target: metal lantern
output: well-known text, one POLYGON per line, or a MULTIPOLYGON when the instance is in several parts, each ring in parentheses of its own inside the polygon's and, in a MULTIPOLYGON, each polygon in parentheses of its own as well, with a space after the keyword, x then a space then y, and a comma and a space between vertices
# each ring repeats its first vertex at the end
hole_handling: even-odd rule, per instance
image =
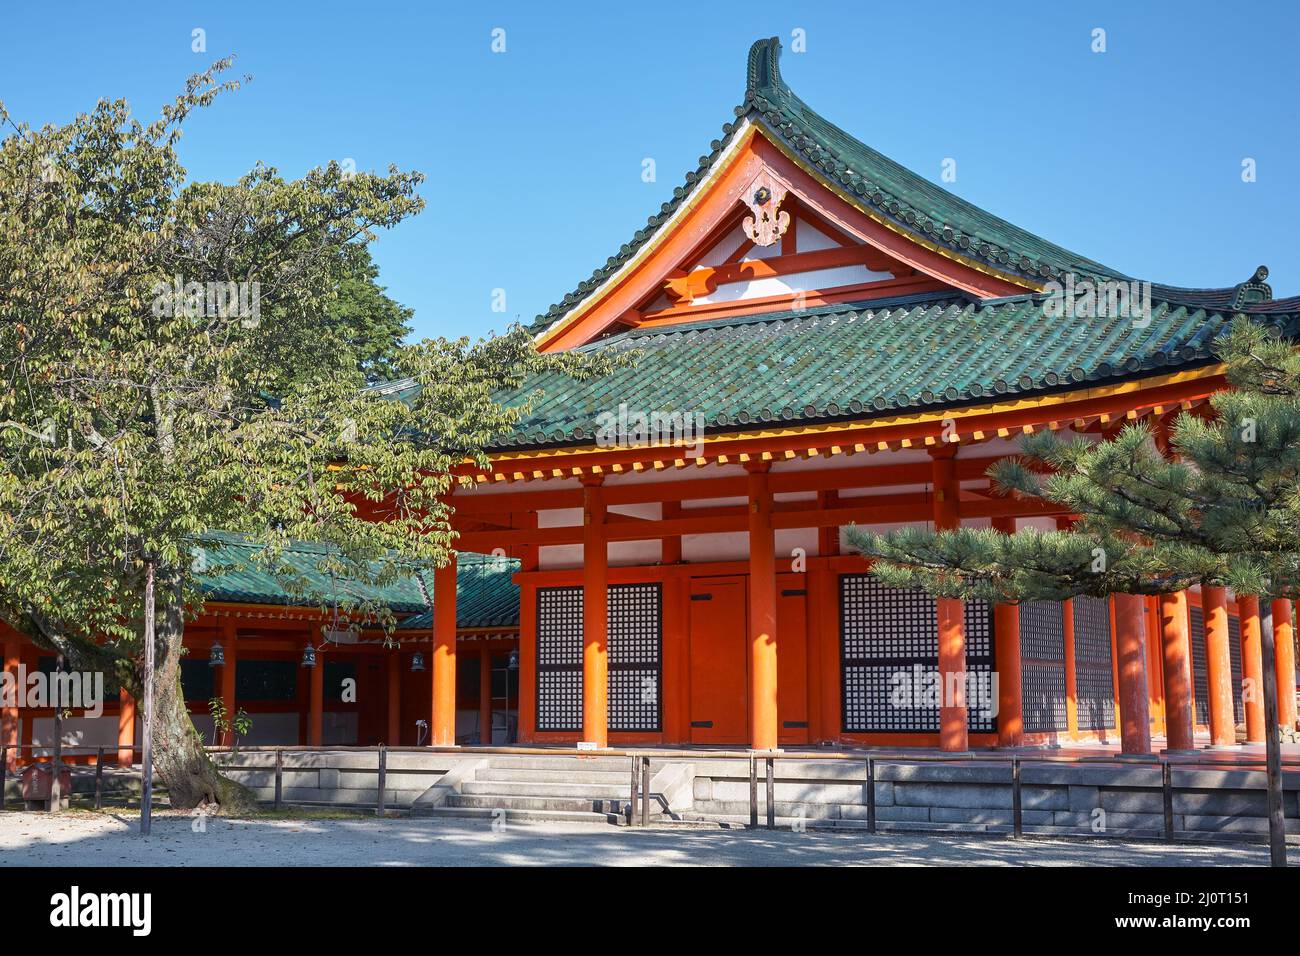
POLYGON ((220 643, 214 642, 211 647, 208 662, 210 667, 224 666, 225 663, 224 650, 220 643))
POLYGON ((316 656, 316 649, 311 644, 304 646, 301 663, 302 667, 315 667, 317 663, 316 656))
POLYGON ((511 651, 508 662, 508 668, 511 670, 517 670, 519 666, 519 653, 517 649, 511 651))
POLYGON ((411 665, 411 672, 422 672, 425 670, 424 655, 418 651, 413 654, 411 665))

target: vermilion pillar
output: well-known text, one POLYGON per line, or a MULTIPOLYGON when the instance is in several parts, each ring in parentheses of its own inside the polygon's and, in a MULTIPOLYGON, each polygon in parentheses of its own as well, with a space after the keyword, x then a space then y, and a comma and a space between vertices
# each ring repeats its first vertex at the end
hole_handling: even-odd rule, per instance
POLYGON ((1211 742, 1214 747, 1231 747, 1236 746, 1234 705, 1226 596, 1225 588, 1217 586, 1202 586, 1202 604, 1205 635, 1211 742))
POLYGON ((1161 595, 1159 607, 1163 656, 1164 694, 1167 747, 1174 750, 1185 750, 1194 748, 1193 731, 1194 722, 1192 692, 1192 675, 1188 611, 1186 593, 1181 591, 1161 595))
POLYGON ((602 748, 608 746, 608 548, 606 526, 606 506, 599 478, 584 480, 583 583, 584 621, 583 688, 583 741, 602 748))
POLYGON ((760 750, 776 749, 778 745, 778 670, 775 544, 771 517, 772 501, 765 467, 751 468, 748 478, 750 576, 749 585, 749 694, 751 747, 760 750))
POLYGON ((308 746, 320 747, 323 742, 323 717, 324 661, 323 656, 318 649, 315 666, 309 668, 309 703, 308 746))
POLYGON ((456 694, 457 560, 453 552, 445 565, 434 570, 431 720, 431 745, 442 747, 455 746, 456 694))
POLYGON ((479 708, 480 746, 492 746, 492 654, 485 640, 480 652, 479 708))
POLYGON ((1279 725, 1285 728, 1294 729, 1297 722, 1296 691, 1296 668, 1294 628, 1292 621, 1292 601, 1281 599, 1272 602, 1276 656, 1276 666, 1279 706, 1279 725))
POLYGON ((1243 702, 1246 721, 1246 742, 1251 743, 1263 743, 1265 739, 1261 624, 1259 614, 1259 599, 1255 596, 1238 595, 1237 599, 1240 625, 1243 680, 1243 702))
POLYGON ((231 729, 228 733, 230 738, 219 742, 223 744, 233 743, 233 729, 236 710, 236 681, 238 649, 237 644, 237 631, 234 620, 223 617, 221 633, 224 655, 224 663, 219 669, 219 682, 220 694, 231 729))
POLYGON ((1062 624, 1063 652, 1066 692, 1067 734, 1073 739, 1079 735, 1078 710, 1077 663, 1075 639, 1074 599, 1062 600, 1062 624))
MULTIPOLYGON (((998 682, 998 745, 1005 747, 1020 746, 1023 742, 1023 715, 1019 605, 999 604, 994 606, 994 635, 998 682)), ((1002 533, 1015 534, 1015 518, 993 518, 993 527, 1002 533)))
POLYGON ((387 725, 385 743, 389 746, 400 746, 401 739, 401 653, 394 649, 389 652, 387 659, 387 725))
POLYGON ((20 713, 17 706, 18 700, 18 670, 21 659, 20 654, 20 644, 16 641, 6 641, 3 646, 3 670, 12 675, 15 694, 12 706, 3 707, 0 711, 0 743, 16 749, 8 750, 8 763, 10 768, 15 767, 20 755, 17 749, 19 742, 19 729, 20 713))
MULTIPOLYGON (((942 689, 940 712, 940 748, 945 751, 966 751, 969 746, 966 693, 966 663, 964 617, 964 602, 958 599, 938 598, 937 603, 938 633, 938 671, 942 689)), ((955 529, 959 524, 958 509, 959 489, 955 466, 956 446, 950 446, 931 452, 934 502, 934 522, 936 530, 955 529)))
POLYGON ((1147 754, 1151 752, 1150 711, 1147 681, 1147 653, 1144 624, 1146 603, 1142 595, 1116 594, 1112 596, 1115 612, 1122 752, 1126 754, 1147 754))
POLYGON ((134 762, 134 754, 136 711, 136 703, 134 697, 123 687, 119 693, 118 741, 117 762, 120 766, 131 766, 134 762))

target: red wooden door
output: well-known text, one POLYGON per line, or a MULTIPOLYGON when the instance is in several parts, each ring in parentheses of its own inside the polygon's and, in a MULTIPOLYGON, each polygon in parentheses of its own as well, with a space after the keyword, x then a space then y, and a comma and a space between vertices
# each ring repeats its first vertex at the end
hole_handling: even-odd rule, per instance
POLYGON ((777 574, 777 595, 778 701, 779 741, 784 744, 796 744, 809 742, 808 715, 806 597, 805 575, 801 573, 777 574))
POLYGON ((743 744, 747 742, 747 719, 746 590, 744 577, 694 579, 690 584, 690 739, 692 743, 743 744))

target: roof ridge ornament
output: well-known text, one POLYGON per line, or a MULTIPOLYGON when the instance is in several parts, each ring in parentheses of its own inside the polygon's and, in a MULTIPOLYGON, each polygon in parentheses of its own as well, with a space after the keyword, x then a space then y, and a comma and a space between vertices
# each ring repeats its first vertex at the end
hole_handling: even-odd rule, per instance
POLYGON ((1237 285, 1235 289, 1231 308, 1237 309, 1249 304, 1270 301, 1273 297, 1271 286, 1266 282, 1269 274, 1268 268, 1264 265, 1260 265, 1250 279, 1237 285))
POLYGON ((748 57, 747 86, 747 98, 751 97, 763 88, 779 88, 784 85, 781 78, 779 68, 779 59, 781 46, 778 36, 757 40, 751 47, 748 57))

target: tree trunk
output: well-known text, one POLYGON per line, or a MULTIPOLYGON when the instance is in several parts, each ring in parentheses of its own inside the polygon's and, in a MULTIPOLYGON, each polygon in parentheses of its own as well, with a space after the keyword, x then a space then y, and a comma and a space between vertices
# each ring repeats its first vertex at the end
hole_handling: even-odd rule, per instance
POLYGON ((230 813, 252 808, 255 802, 252 792, 240 784, 221 775, 204 749, 202 738, 193 723, 185 703, 181 685, 179 664, 182 647, 184 614, 175 589, 169 587, 157 621, 159 656, 154 682, 154 769, 167 787, 171 808, 187 810, 202 807, 208 813, 230 813))

